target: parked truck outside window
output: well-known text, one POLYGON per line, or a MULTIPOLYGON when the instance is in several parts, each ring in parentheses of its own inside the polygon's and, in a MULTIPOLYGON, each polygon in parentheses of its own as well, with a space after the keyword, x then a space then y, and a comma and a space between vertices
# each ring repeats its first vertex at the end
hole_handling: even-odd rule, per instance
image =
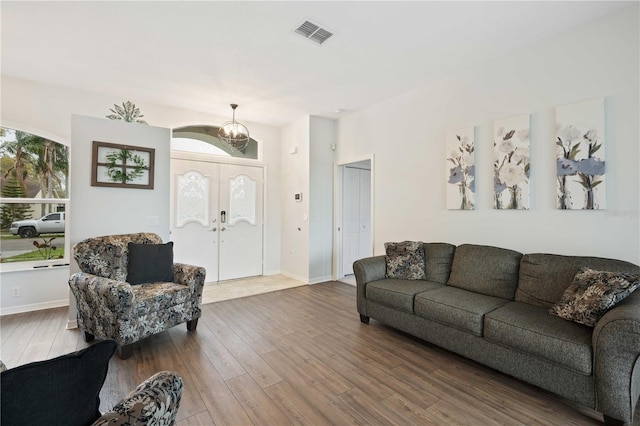
POLYGON ((38 236, 42 234, 61 233, 65 232, 65 212, 54 212, 46 215, 38 219, 31 219, 12 222, 9 230, 11 234, 18 235, 23 238, 30 238, 38 236))

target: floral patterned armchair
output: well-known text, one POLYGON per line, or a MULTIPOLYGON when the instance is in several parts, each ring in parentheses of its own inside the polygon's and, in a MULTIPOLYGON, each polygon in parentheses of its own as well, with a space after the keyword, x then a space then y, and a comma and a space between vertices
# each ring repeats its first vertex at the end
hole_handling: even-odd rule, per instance
POLYGON ((178 410, 183 388, 183 380, 177 373, 169 371, 162 371, 149 377, 117 404, 108 412, 102 414, 100 418, 94 422, 91 426, 126 425, 139 425, 170 426, 174 424, 178 410))
POLYGON ((118 355, 124 360, 132 354, 132 343, 185 322, 188 330, 195 330, 201 313, 202 294, 206 270, 200 267, 178 263, 173 263, 173 282, 155 282, 133 285, 127 282, 129 255, 128 243, 143 244, 161 244, 162 240, 158 235, 151 233, 137 233, 90 238, 73 245, 73 256, 82 271, 72 275, 69 280, 69 285, 76 299, 78 327, 83 331, 85 340, 90 342, 94 338, 115 340, 118 346, 118 355))
POLYGON ((161 371, 148 378, 107 412, 100 413, 100 396, 108 371, 109 361, 117 347, 115 341, 105 340, 96 343, 82 350, 47 360, 33 362, 9 369, 0 361, 1 400, 2 424, 13 425, 90 425, 94 426, 137 425, 170 426, 174 424, 178 411, 183 389, 183 381, 179 374, 171 371, 161 371))

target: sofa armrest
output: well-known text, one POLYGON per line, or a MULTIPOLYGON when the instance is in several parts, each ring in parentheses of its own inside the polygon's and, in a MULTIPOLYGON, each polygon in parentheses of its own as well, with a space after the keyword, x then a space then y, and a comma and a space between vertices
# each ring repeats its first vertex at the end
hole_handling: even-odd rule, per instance
POLYGON ((357 309, 360 314, 367 316, 366 301, 366 295, 365 291, 367 283, 383 279, 386 277, 386 263, 384 254, 382 255, 356 260, 353 265, 353 268, 356 279, 357 289, 357 309))
POLYGON ((640 290, 636 292, 605 314, 596 325, 593 332, 594 362, 594 368, 597 410, 610 417, 630 423, 632 422, 635 408, 640 394, 640 290))
POLYGON ((74 295, 79 303, 93 302, 88 306, 92 306, 97 303, 103 306, 111 312, 124 313, 130 311, 133 305, 134 296, 129 283, 102 277, 83 272, 79 272, 72 275, 69 280, 69 285, 74 295))
POLYGON ((162 371, 150 377, 140 385, 120 402, 114 406, 112 410, 104 414, 91 425, 93 426, 124 425, 148 425, 166 426, 173 425, 177 414, 182 393, 183 381, 177 373, 166 371, 162 371))

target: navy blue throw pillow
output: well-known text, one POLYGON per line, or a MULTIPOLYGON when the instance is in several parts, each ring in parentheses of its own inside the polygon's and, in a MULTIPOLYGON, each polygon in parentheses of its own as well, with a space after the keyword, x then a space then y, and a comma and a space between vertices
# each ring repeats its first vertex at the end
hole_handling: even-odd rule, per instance
POLYGON ((99 395, 107 374, 109 361, 117 346, 114 341, 107 340, 98 342, 83 350, 48 360, 30 363, 0 373, 1 389, 1 403, 2 425, 51 425, 62 424, 70 426, 88 426, 100 417, 99 407, 100 403, 99 395))
POLYGON ((127 282, 133 285, 145 283, 162 282, 172 282, 174 277, 173 274, 173 242, 169 242, 165 244, 144 244, 128 243, 129 256, 127 272, 127 282))

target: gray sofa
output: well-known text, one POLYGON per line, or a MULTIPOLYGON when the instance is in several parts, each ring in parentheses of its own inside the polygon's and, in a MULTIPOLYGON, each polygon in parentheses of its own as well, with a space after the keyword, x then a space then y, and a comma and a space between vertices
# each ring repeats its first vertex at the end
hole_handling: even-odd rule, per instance
POLYGON ((639 273, 640 267, 631 263, 614 259, 546 254, 524 254, 503 248, 467 244, 458 246, 445 243, 424 243, 425 280, 414 280, 387 278, 385 256, 376 256, 358 260, 353 264, 357 283, 357 308, 362 322, 367 323, 372 318, 427 341, 603 413, 606 425, 631 423, 640 392, 640 289, 610 309, 593 328, 549 314, 549 308, 558 302, 580 268, 618 272, 639 273))

